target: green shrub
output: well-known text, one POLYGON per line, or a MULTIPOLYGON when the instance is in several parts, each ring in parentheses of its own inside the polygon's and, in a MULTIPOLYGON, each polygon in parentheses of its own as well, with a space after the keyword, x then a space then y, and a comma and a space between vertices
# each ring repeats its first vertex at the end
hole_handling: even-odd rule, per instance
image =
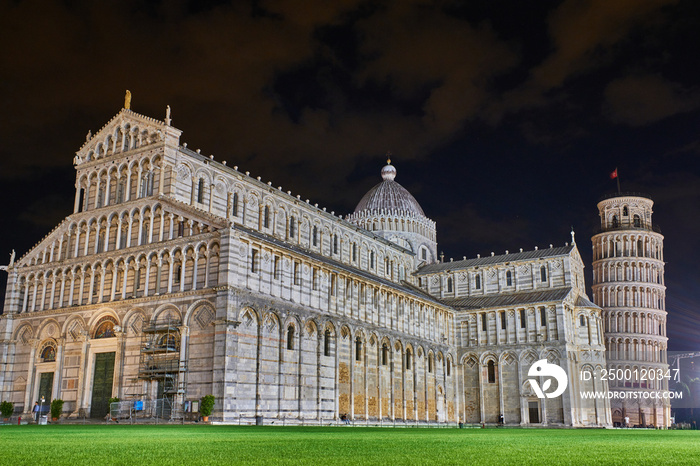
POLYGON ((215 397, 212 395, 206 395, 201 398, 199 412, 203 417, 211 415, 214 405, 215 401, 215 397))
POLYGON ((14 407, 13 403, 7 401, 3 401, 0 405, 0 414, 1 412, 3 418, 8 418, 12 415, 14 411, 14 407))
POLYGON ((111 405, 113 403, 118 402, 121 400, 117 397, 111 397, 109 400, 109 404, 111 405))
POLYGON ((51 403, 50 407, 51 417, 54 418, 59 418, 61 415, 63 411, 63 407, 64 401, 61 399, 54 399, 51 403))

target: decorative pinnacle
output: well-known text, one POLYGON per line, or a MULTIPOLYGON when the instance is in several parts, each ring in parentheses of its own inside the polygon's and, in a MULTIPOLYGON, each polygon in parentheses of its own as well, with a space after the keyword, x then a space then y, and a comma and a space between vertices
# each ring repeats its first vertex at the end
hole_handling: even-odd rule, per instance
POLYGON ((128 90, 126 90, 124 105, 124 108, 128 110, 130 109, 131 99, 131 92, 128 90))
POLYGON ((391 165, 391 158, 392 152, 390 151, 388 151, 386 155, 387 157, 387 164, 391 165))

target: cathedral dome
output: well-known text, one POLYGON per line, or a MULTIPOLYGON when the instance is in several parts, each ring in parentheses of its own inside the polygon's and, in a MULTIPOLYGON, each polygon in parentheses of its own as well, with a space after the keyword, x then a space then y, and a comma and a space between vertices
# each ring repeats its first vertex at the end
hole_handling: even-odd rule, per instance
POLYGON ((356 207, 354 211, 356 214, 364 211, 370 212, 397 211, 402 213, 415 214, 425 217, 423 210, 415 198, 402 186, 394 180, 396 175, 396 169, 389 160, 386 166, 382 167, 381 174, 383 181, 373 187, 365 194, 356 207))

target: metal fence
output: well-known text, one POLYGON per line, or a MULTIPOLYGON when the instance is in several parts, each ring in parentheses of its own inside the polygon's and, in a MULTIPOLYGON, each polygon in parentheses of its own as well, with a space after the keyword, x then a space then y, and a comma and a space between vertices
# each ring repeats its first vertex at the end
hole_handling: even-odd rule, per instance
POLYGON ((158 420, 168 421, 182 419, 183 413, 182 408, 168 398, 164 398, 153 400, 129 400, 110 403, 110 413, 111 419, 115 421, 126 420, 133 422, 141 420, 152 420, 158 422, 158 420))

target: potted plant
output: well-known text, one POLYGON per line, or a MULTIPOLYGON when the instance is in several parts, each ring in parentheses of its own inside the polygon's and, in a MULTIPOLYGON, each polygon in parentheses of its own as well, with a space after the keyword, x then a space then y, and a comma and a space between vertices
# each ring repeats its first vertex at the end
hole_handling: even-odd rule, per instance
POLYGON ((53 421, 57 421, 58 419, 61 415, 63 411, 63 407, 64 401, 61 399, 54 399, 51 403, 50 408, 51 416, 53 421))
POLYGON ((5 421, 6 422, 7 422, 9 418, 10 418, 14 411, 14 407, 13 403, 7 401, 3 401, 0 405, 0 412, 5 421))
POLYGON ((199 411, 202 417, 204 422, 208 422, 208 419, 212 412, 214 405, 215 401, 215 397, 212 395, 206 395, 201 398, 199 411))

